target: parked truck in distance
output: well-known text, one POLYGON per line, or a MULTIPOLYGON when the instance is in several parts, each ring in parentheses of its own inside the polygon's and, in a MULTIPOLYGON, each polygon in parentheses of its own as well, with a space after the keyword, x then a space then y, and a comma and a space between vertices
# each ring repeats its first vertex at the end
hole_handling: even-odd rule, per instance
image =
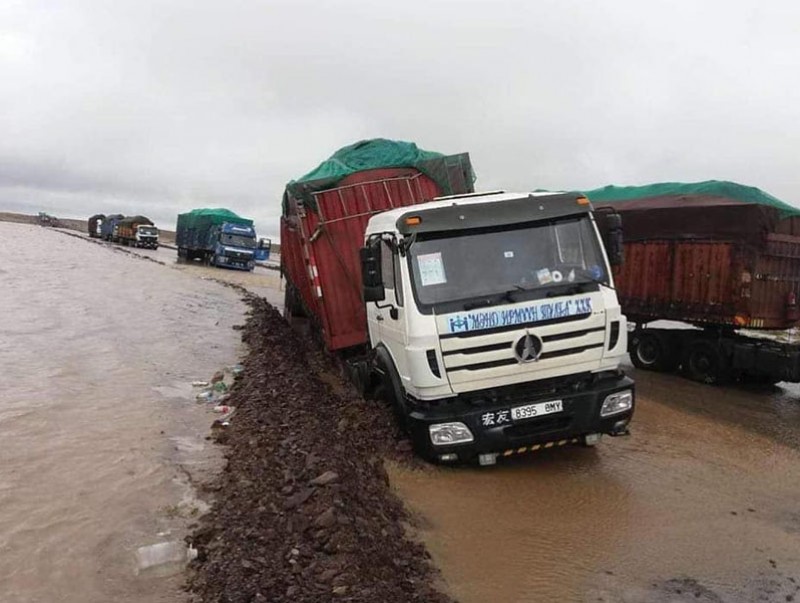
POLYGON ((659 371, 679 370, 690 379, 710 384, 738 379, 769 383, 781 381, 800 382, 800 344, 782 342, 771 336, 771 331, 790 329, 800 321, 800 210, 757 189, 730 182, 713 181, 697 183, 667 183, 636 187, 607 187, 586 193, 597 206, 607 204, 622 215, 625 223, 625 263, 617 269, 616 280, 623 311, 636 326, 629 340, 631 361, 640 369, 659 371))
POLYGON ((90 238, 100 238, 101 234, 101 226, 106 217, 104 214, 95 214, 89 218, 87 226, 88 230, 88 234, 90 238))
POLYGON ((114 227, 112 240, 123 245, 142 248, 157 249, 158 247, 159 235, 158 230, 150 219, 144 216, 131 216, 117 221, 114 227))
POLYGON ((221 208, 197 209, 178 215, 176 231, 176 242, 179 257, 191 261, 197 259, 214 266, 253 271, 255 264, 256 234, 252 220, 241 217, 229 210, 221 208))
POLYGON ((593 445, 604 435, 625 435, 634 410, 634 383, 618 369, 627 347, 627 325, 616 297, 609 260, 597 224, 603 221, 612 261, 621 256, 620 223, 613 213, 597 217, 583 194, 501 193, 472 194, 474 180, 468 154, 446 157, 418 150, 413 144, 379 140, 362 142, 336 152, 331 161, 286 187, 281 224, 281 267, 286 280, 286 314, 306 317, 329 351, 339 356, 362 393, 383 397, 393 408, 399 424, 410 436, 417 453, 434 462, 494 464, 498 458, 573 443, 593 445))

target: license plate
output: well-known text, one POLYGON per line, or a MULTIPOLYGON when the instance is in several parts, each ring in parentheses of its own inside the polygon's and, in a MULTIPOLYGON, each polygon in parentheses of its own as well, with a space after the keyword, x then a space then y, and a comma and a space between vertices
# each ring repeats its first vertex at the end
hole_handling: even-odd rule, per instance
POLYGON ((511 417, 514 421, 532 418, 538 416, 556 413, 563 411, 563 401, 557 400, 542 403, 532 404, 516 407, 511 409, 511 417))

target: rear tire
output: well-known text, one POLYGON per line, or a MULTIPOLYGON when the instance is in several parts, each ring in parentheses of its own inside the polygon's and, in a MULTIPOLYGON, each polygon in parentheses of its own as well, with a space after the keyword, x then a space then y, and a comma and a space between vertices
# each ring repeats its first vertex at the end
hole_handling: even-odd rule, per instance
POLYGON ((696 340, 687 347, 683 361, 683 370, 687 377, 693 380, 710 385, 715 385, 727 382, 729 378, 729 369, 727 360, 718 346, 712 342, 703 340, 696 340))
POLYGON ((305 317, 305 312, 300 297, 299 292, 295 287, 287 282, 284 301, 284 316, 288 319, 296 317, 305 317))

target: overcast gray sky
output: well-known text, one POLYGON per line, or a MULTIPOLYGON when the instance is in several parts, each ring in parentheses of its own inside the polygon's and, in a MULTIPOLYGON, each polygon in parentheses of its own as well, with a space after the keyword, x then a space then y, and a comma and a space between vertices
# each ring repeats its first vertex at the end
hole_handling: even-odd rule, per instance
POLYGON ((695 0, 407 0, 403 2, 271 0, 1 0, 0 5, 0 209, 48 212, 81 218, 95 212, 145 213, 165 228, 174 228, 176 212, 200 206, 225 206, 254 219, 262 234, 276 234, 284 183, 307 172, 341 146, 363 138, 384 137, 415 141, 428 150, 471 153, 480 189, 571 189, 672 180, 728 179, 755 186, 800 206, 800 118, 800 3, 791 1, 695 0))

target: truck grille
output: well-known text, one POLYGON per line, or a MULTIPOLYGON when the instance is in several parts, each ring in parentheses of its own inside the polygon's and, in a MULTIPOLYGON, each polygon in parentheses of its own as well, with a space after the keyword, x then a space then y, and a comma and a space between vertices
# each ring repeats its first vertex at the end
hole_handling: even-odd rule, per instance
POLYGON ((572 320, 533 327, 517 326, 498 329, 445 335, 440 338, 444 366, 452 385, 458 390, 456 385, 483 378, 499 378, 508 377, 513 379, 517 376, 560 367, 566 363, 577 364, 595 362, 601 359, 606 342, 605 313, 598 313, 572 320), (541 349, 535 361, 521 362, 514 348, 527 333, 541 341, 541 349))

